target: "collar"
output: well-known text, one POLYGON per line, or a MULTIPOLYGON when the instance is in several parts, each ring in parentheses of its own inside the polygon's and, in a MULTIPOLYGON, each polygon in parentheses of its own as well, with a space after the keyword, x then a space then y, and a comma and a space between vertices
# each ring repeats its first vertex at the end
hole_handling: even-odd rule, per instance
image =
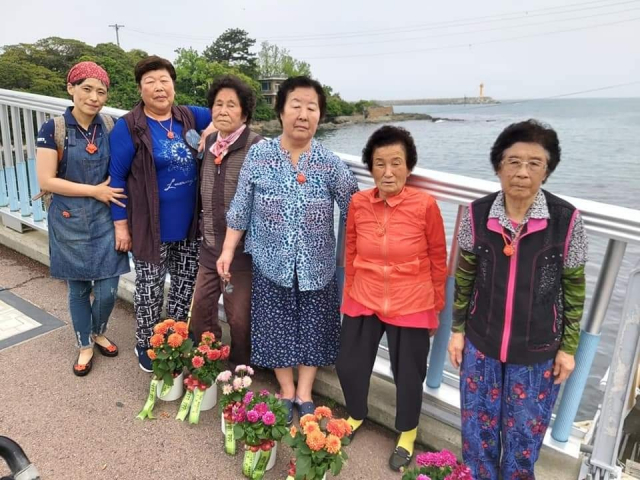
MULTIPOLYGON (((63 115, 65 122, 68 126, 75 126, 79 128, 82 128, 78 123, 76 119, 72 114, 73 106, 68 106, 63 115)), ((97 113, 90 125, 96 125, 104 126, 102 120, 100 113, 97 113)))
MULTIPOLYGON (((274 139, 280 154, 289 161, 291 161, 291 153, 282 146, 282 135, 281 135, 274 139)), ((312 137, 311 142, 309 149, 301 153, 298 162, 298 166, 301 160, 305 158, 310 158, 312 153, 317 147, 317 141, 312 137)))
MULTIPOLYGON (((528 223, 529 219, 549 219, 550 216, 545 195, 541 188, 536 195, 534 201, 525 215, 522 223, 524 224, 528 223)), ((497 218, 501 226, 513 232, 515 230, 511 221, 508 217, 506 213, 504 198, 504 192, 500 191, 496 197, 491 207, 489 214, 489 218, 497 218)))
MULTIPOLYGON (((399 204, 408 196, 409 192, 408 188, 405 186, 400 193, 386 199, 386 203, 391 207, 395 207, 399 204)), ((369 190, 370 194, 370 198, 369 199, 371 203, 377 203, 384 202, 385 200, 379 196, 379 190, 376 186, 375 188, 369 190)))

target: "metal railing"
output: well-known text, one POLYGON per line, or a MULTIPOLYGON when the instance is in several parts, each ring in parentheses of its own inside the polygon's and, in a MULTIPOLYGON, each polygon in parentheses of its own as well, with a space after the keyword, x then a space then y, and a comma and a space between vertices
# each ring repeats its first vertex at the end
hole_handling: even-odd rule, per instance
MULTIPOLYGON (((640 211, 578 198, 564 197, 580 210, 588 233, 609 239, 590 309, 585 320, 576 359, 576 369, 565 387, 550 438, 545 439, 545 443, 568 451, 565 445, 571 434, 572 428, 599 340, 602 325, 627 243, 640 244, 640 211)), ((18 230, 26 226, 46 231, 46 215, 39 201, 31 201, 31 197, 39 191, 35 174, 35 133, 48 116, 62 113, 72 103, 67 100, 0 89, 0 137, 2 141, 0 168, 0 212, 6 224, 18 230)), ((457 384, 457 377, 444 371, 451 318, 451 303, 457 248, 455 234, 450 249, 447 285, 447 306, 440 316, 442 326, 434 338, 429 360, 429 372, 425 388, 425 399, 437 399, 438 407, 429 406, 427 413, 453 425, 459 426, 457 384)), ((445 172, 416 168, 412 173, 409 184, 427 191, 439 201, 458 205, 456 228, 464 208, 469 202, 499 189, 499 184, 445 172)), ((362 186, 372 186, 374 181, 358 157, 340 154, 362 186)), ((375 368, 377 375, 392 379, 383 347, 375 368)), ((118 117, 124 114, 124 110, 104 108, 102 113, 118 117)), ((343 240, 345 230, 341 226, 338 237, 343 240)), ((339 247, 338 260, 343 257, 339 247)), ((578 451, 574 448, 571 452, 575 456, 578 451)))

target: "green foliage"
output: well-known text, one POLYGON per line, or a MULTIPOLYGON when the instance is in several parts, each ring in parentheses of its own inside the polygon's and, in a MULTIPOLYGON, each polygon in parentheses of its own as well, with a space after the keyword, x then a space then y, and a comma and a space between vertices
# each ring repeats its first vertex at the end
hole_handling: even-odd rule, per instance
POLYGON ((286 421, 288 413, 287 407, 278 399, 274 395, 267 392, 255 393, 249 403, 244 403, 243 407, 247 413, 245 420, 234 425, 234 435, 237 440, 243 441, 246 445, 253 446, 259 446, 268 442, 277 441, 283 438, 287 432, 286 421), (275 417, 275 422, 271 425, 265 424, 264 417, 260 416, 256 421, 252 422, 249 419, 249 414, 252 413, 258 415, 261 405, 267 412, 271 412, 275 417))
POLYGON ((265 41, 261 45, 261 49, 258 55, 257 64, 259 75, 262 77, 285 76, 286 77, 304 75, 311 76, 311 72, 310 65, 306 62, 294 59, 290 54, 289 50, 278 46, 265 41))
POLYGON ((259 100, 256 107, 253 117, 254 120, 259 121, 267 121, 271 120, 276 119, 276 115, 273 106, 268 104, 263 100, 259 100))
POLYGON ((327 119, 332 119, 339 116, 349 116, 353 114, 355 110, 353 104, 342 99, 338 93, 333 94, 333 90, 330 86, 323 85, 323 88, 327 97, 327 108, 326 115, 327 119))
POLYGON ((256 95, 260 95, 260 86, 258 82, 245 74, 237 68, 224 63, 209 60, 205 55, 201 55, 194 48, 182 49, 175 50, 178 55, 174 63, 177 75, 176 88, 176 101, 180 104, 198 105, 207 106, 207 94, 210 86, 218 77, 229 74, 237 76, 254 90, 256 95))
POLYGON ((133 107, 139 98, 134 79, 133 70, 138 60, 148 55, 140 50, 125 51, 111 42, 93 47, 77 40, 49 37, 32 44, 23 44, 4 46, 0 55, 0 85, 4 88, 63 98, 68 98, 66 87, 66 75, 71 67, 81 61, 93 61, 99 64, 109 73, 111 83, 107 105, 119 108, 129 109, 133 107))
POLYGON ((203 51, 203 56, 210 62, 236 67, 242 73, 249 76, 256 76, 256 55, 250 51, 251 47, 255 44, 255 39, 250 38, 245 30, 239 29, 227 29, 208 47, 203 51))

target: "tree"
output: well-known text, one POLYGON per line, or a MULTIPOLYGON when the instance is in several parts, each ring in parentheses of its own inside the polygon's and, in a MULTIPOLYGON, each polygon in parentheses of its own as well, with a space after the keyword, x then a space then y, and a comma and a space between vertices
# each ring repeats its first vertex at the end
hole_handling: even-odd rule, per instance
POLYGON ((289 50, 270 43, 266 41, 261 44, 261 49, 258 55, 257 63, 259 73, 261 77, 281 76, 287 76, 285 77, 304 75, 311 76, 311 72, 310 65, 306 62, 294 59, 290 54, 289 50))
POLYGON ((256 76, 256 58, 255 54, 250 52, 250 48, 255 44, 255 40, 249 37, 247 31, 240 29, 227 29, 208 47, 203 52, 204 57, 211 62, 217 62, 238 68, 243 73, 248 76, 256 76))
POLYGON ((182 49, 175 50, 178 55, 174 63, 176 68, 177 77, 176 86, 176 101, 181 104, 202 105, 207 105, 207 95, 210 85, 217 78, 223 75, 231 74, 236 76, 249 85, 258 96, 260 92, 260 87, 257 82, 236 68, 220 62, 212 62, 192 48, 182 49))

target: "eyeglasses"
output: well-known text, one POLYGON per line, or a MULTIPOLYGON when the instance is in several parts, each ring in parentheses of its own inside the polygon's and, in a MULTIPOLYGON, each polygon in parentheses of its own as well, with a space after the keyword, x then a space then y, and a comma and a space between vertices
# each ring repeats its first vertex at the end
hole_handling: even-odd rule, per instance
POLYGON ((501 162, 506 170, 513 173, 519 171, 524 164, 528 170, 532 173, 540 173, 546 170, 547 166, 546 162, 539 160, 535 160, 525 161, 515 158, 507 158, 501 162))

